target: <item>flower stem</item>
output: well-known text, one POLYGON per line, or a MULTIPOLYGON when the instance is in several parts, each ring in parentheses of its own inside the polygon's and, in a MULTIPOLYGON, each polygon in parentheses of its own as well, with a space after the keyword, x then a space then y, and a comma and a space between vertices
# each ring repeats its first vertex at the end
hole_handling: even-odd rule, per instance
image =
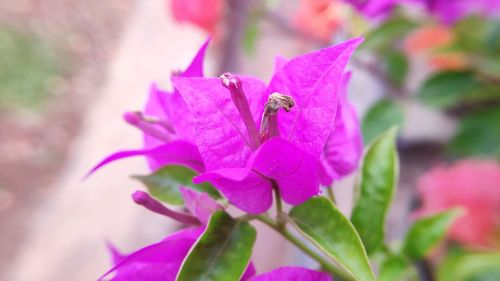
POLYGON ((282 219, 283 209, 281 197, 279 188, 276 182, 272 181, 273 188, 275 196, 276 204, 276 211, 277 211, 276 215, 277 227, 281 230, 285 229, 286 227, 286 221, 282 219))
POLYGON ((319 263, 322 268, 336 276, 339 276, 346 280, 353 280, 352 277, 345 272, 335 266, 314 250, 309 248, 305 243, 295 236, 289 231, 284 227, 280 228, 278 224, 266 215, 256 215, 254 218, 260 221, 273 229, 282 235, 286 239, 310 257, 319 263))
POLYGON ((336 199, 335 195, 333 191, 333 189, 330 185, 330 187, 326 187, 327 194, 328 198, 332 201, 333 204, 336 204, 336 199))

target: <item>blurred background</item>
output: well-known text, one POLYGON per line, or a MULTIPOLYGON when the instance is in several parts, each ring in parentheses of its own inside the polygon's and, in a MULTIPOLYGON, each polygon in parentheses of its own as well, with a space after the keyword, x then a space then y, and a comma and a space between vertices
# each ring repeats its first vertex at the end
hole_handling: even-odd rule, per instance
MULTIPOLYGON (((213 0, 208 1, 142 0, 77 1, 73 0, 18 0, 0 2, 0 280, 94 280, 110 266, 106 242, 111 241, 126 253, 159 240, 177 226, 134 205, 130 199, 132 191, 144 188, 128 175, 147 173, 146 163, 141 158, 119 161, 83 181, 83 177, 89 168, 111 152, 141 147, 141 135, 121 120, 122 112, 142 109, 151 82, 156 81, 169 88, 169 74, 187 66, 200 45, 211 35, 212 40, 205 66, 207 75, 217 76, 226 71, 245 73, 267 80, 271 76, 276 55, 290 57, 336 43, 355 36, 364 36, 366 40, 348 67, 354 72, 348 95, 361 117, 365 144, 393 124, 400 127, 398 142, 401 164, 400 180, 388 227, 389 238, 397 244, 416 213, 428 213, 458 205, 467 209, 469 213, 454 225, 447 243, 429 257, 424 266, 432 271, 437 280, 499 280, 500 256, 500 54, 499 1, 445 1, 406 0, 398 1, 310 0, 279 1, 213 0), (459 276, 448 273, 459 267, 463 269, 459 276)), ((259 227, 266 239, 259 238, 255 251, 257 271, 264 271, 284 263, 308 263, 305 259, 266 228, 259 227)), ((353 175, 333 185, 339 206, 348 214, 352 204, 353 175)))

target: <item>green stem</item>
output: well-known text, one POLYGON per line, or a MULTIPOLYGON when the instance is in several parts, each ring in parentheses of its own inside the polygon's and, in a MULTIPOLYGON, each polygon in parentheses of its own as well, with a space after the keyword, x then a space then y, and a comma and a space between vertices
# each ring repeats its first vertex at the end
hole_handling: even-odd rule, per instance
POLYGON ((327 193, 328 198, 336 205, 336 199, 335 195, 333 191, 333 189, 330 185, 330 187, 326 187, 327 193))
POLYGON ((283 209, 281 197, 279 189, 276 183, 273 180, 273 188, 275 196, 276 204, 276 212, 277 210, 276 217, 277 225, 280 230, 285 229, 286 225, 286 221, 285 221, 282 219, 283 209))
POLYGON ((340 269, 336 267, 315 251, 309 248, 305 243, 295 236, 285 228, 280 228, 279 225, 267 216, 263 215, 256 215, 255 218, 260 221, 267 225, 282 235, 287 240, 320 264, 322 268, 329 272, 346 280, 353 280, 352 277, 345 272, 340 269))

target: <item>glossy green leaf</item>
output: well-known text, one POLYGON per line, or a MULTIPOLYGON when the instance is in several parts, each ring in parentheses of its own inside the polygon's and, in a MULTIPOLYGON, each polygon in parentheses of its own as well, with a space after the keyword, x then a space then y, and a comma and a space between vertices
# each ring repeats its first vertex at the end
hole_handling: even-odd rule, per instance
POLYGON ((159 200, 168 204, 179 205, 183 204, 183 200, 179 188, 182 185, 198 191, 209 193, 213 198, 221 198, 218 192, 214 187, 207 183, 196 185, 192 183, 192 178, 198 174, 196 172, 183 166, 178 166, 170 165, 164 167, 149 175, 143 176, 131 176, 134 178, 142 182, 147 188, 150 194, 159 200))
POLYGON ((362 122, 362 126, 363 138, 365 143, 369 143, 376 137, 391 127, 397 125, 401 125, 404 120, 404 113, 394 101, 389 99, 382 99, 373 105, 364 116, 362 122))
POLYGON ((383 58, 383 65, 386 72, 390 80, 394 83, 398 85, 402 85, 405 81, 408 73, 409 65, 407 58, 402 52, 397 51, 393 51, 386 54, 383 58))
POLYGON ((467 252, 460 250, 455 250, 450 253, 440 265, 437 272, 437 281, 491 281, 500 280, 500 252, 481 253, 467 252))
POLYGON ((296 207, 291 210, 290 215, 293 220, 302 233, 307 236, 326 254, 332 258, 350 274, 354 278, 359 281, 371 281, 375 280, 366 252, 359 236, 354 227, 346 217, 327 199, 323 197, 315 197, 296 207))
POLYGON ((383 245, 385 233, 385 223, 386 215, 391 204, 397 183, 399 167, 398 157, 395 144, 395 140, 397 131, 396 128, 391 128, 373 141, 369 146, 364 156, 357 184, 357 197, 351 217, 351 221, 359 233, 369 254, 373 253, 383 245))
POLYGON ((239 280, 249 263, 252 252, 252 248, 256 238, 256 229, 248 223, 232 219, 228 214, 223 211, 218 211, 212 215, 205 231, 192 248, 188 256, 184 261, 175 281, 232 281, 239 280))
POLYGON ((395 281, 404 280, 403 278, 407 273, 410 269, 409 264, 402 256, 391 255, 385 259, 381 265, 379 271, 378 281, 395 281))
POLYGON ((451 141, 448 147, 448 152, 454 155, 463 156, 485 156, 500 155, 500 106, 495 106, 488 109, 484 109, 466 116, 461 120, 458 131, 451 141))
POLYGON ((439 242, 443 240, 449 227, 451 226, 455 219, 459 217, 462 213, 461 209, 454 208, 437 214, 419 219, 411 226, 406 235, 403 247, 403 252, 412 259, 419 259, 425 257, 439 242))
POLYGON ((375 49, 381 52, 393 49, 391 47, 397 40, 401 40, 406 34, 416 26, 416 23, 406 18, 400 16, 393 18, 386 21, 377 28, 366 35, 365 41, 361 46, 361 48, 366 49, 375 49))

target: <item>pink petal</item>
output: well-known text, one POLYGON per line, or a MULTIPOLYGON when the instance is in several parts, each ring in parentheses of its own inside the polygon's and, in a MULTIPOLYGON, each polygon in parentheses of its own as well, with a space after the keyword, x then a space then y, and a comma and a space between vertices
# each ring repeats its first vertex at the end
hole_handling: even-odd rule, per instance
MULTIPOLYGON (((243 122, 236 108, 231 99, 229 91, 223 87, 218 78, 195 78, 173 77, 172 80, 175 87, 185 100, 193 115, 196 134, 196 141, 201 154, 206 166, 207 170, 222 168, 244 167, 247 159, 251 153, 247 143, 249 138, 243 122)), ((248 101, 250 105, 251 112, 262 112, 264 104, 257 104, 264 92, 264 87, 263 83, 256 79, 245 77, 240 77, 243 83, 243 88, 246 93, 248 101)))
POLYGON ((115 281, 136 280, 161 281, 170 280, 174 281, 177 273, 182 263, 188 252, 199 236, 203 233, 204 227, 194 228, 185 229, 171 235, 162 241, 158 243, 143 248, 129 255, 98 279, 103 281, 105 277, 115 272, 115 276, 111 280, 115 281))
POLYGON ((250 262, 246 270, 240 279, 240 281, 245 281, 249 280, 256 274, 256 270, 254 264, 251 262, 250 262))
POLYGON ((282 267, 272 271, 255 277, 250 280, 253 281, 312 281, 332 281, 332 279, 327 273, 321 272, 299 267, 282 267))
POLYGON ((206 226, 211 216, 215 211, 222 209, 222 206, 220 205, 206 193, 198 192, 194 190, 183 187, 179 187, 182 194, 186 208, 194 215, 206 226))
POLYGON ((184 141, 174 141, 149 150, 145 149, 139 150, 119 151, 105 158, 88 172, 85 177, 89 176, 99 169, 108 164, 117 160, 130 157, 139 156, 145 156, 147 159, 152 170, 156 170, 168 164, 182 165, 191 168, 196 171, 200 172, 204 171, 204 165, 196 146, 191 143, 184 141))
POLYGON ((210 171, 193 178, 193 183, 200 183, 208 181, 214 185, 219 190, 220 190, 229 201, 243 211, 253 214, 258 214, 266 211, 272 206, 272 186, 269 180, 263 178, 248 168, 229 168, 210 171))
POLYGON ((340 94, 337 112, 337 116, 334 123, 334 128, 327 141, 324 148, 321 160, 325 173, 322 177, 322 183, 325 185, 330 185, 334 179, 339 179, 349 174, 357 168, 362 155, 363 147, 360 123, 355 109, 348 99, 347 92, 347 88, 350 77, 350 73, 346 73, 342 82, 342 90, 340 94))
POLYGON ((190 64, 187 69, 183 72, 182 76, 185 77, 203 77, 204 75, 203 67, 206 50, 211 40, 209 36, 200 48, 190 64))
POLYGON ((193 117, 186 103, 182 97, 176 89, 174 93, 168 96, 168 102, 167 111, 168 119, 174 127, 176 134, 178 138, 184 140, 194 143, 196 143, 195 130, 194 124, 193 117))
POLYGON ((286 202, 294 205, 302 203, 319 192, 319 184, 317 178, 319 164, 316 158, 302 151, 292 144, 280 138, 273 138, 264 143, 252 156, 244 168, 221 169, 207 172, 192 179, 197 184, 208 180, 225 195, 232 204, 249 213, 261 213, 269 209, 272 204, 272 184, 270 178, 276 182, 283 198, 286 202))
POLYGON ((324 49, 297 57, 289 61, 273 78, 268 90, 268 94, 275 92, 290 95, 295 101, 295 107, 289 112, 278 112, 278 120, 281 136, 314 156, 319 156, 333 127, 333 122, 337 108, 337 102, 341 86, 341 82, 344 70, 351 55, 363 39, 356 38, 335 46, 324 49))
MULTIPOLYGON (((167 114, 167 106, 169 102, 169 96, 172 94, 159 89, 155 83, 150 86, 149 96, 144 110, 145 115, 157 118, 163 120, 169 120, 169 116, 167 114)), ((144 134, 144 149, 151 149, 158 146, 163 145, 165 142, 147 134, 144 134)), ((164 129, 160 128, 162 130, 164 129)))

